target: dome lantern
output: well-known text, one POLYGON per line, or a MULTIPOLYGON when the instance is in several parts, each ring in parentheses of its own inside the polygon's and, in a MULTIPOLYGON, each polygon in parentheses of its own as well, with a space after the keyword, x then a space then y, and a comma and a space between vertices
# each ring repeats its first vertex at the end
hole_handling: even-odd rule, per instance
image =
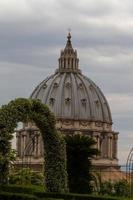
POLYGON ((77 69, 79 68, 79 59, 77 57, 77 51, 73 49, 71 41, 71 35, 69 31, 67 38, 67 42, 64 50, 61 50, 60 57, 58 60, 59 64, 59 69, 58 67, 57 73, 58 71, 61 72, 70 72, 81 73, 81 70, 77 69))

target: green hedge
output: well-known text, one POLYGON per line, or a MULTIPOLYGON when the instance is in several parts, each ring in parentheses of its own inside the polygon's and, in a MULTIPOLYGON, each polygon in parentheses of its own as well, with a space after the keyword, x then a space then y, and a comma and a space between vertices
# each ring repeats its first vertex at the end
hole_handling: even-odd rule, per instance
POLYGON ((34 186, 25 186, 19 185, 21 186, 15 185, 1 185, 0 188, 0 194, 2 195, 4 192, 4 195, 9 193, 10 194, 5 196, 7 197, 2 198, 4 197, 0 196, 0 200, 17 200, 15 199, 21 200, 21 199, 23 200, 22 197, 23 196, 29 199, 26 200, 32 199, 33 197, 33 200, 36 199, 44 199, 42 200, 49 198, 47 199, 56 200, 54 199, 63 200, 120 200, 119 198, 113 197, 94 196, 86 194, 81 194, 63 193, 62 194, 56 193, 49 193, 43 192, 43 188, 42 187, 34 186), (20 195, 20 198, 17 196, 20 195), (13 193, 17 193, 18 194, 14 194, 13 193), (15 195, 15 197, 12 196, 15 195), (35 196, 32 196, 33 195, 35 196), (8 197, 9 196, 9 199, 8 197))
POLYGON ((4 192, 0 192, 0 199, 3 200, 38 200, 38 198, 34 196, 26 194, 14 193, 4 192))
POLYGON ((46 198, 44 197, 48 198, 52 198, 55 199, 55 198, 67 200, 118 200, 118 198, 112 197, 94 196, 86 194, 75 194, 67 193, 69 194, 65 193, 64 194, 62 193, 63 194, 55 193, 51 193, 39 192, 35 192, 34 194, 41 199, 42 198, 46 198))
POLYGON ((40 130, 42 136, 42 140, 44 144, 45 152, 44 156, 45 164, 44 170, 45 178, 45 185, 47 192, 59 192, 59 193, 68 191, 67 182, 66 158, 66 153, 65 142, 62 136, 57 131, 55 125, 56 121, 54 116, 46 105, 42 104, 41 101, 37 100, 29 99, 19 98, 10 102, 6 105, 0 106, 0 128, 1 130, 0 135, 1 139, 0 146, 0 182, 4 184, 4 183, 8 183, 9 172, 9 168, 11 161, 10 157, 11 153, 11 139, 13 138, 13 134, 14 130, 17 126, 17 122, 24 122, 33 121, 40 130))
POLYGON ((39 186, 32 186, 34 185, 29 186, 17 185, 0 185, 0 191, 4 192, 2 191, 8 192, 15 193, 13 192, 17 193, 30 194, 34 194, 34 192, 43 192, 44 191, 43 187, 39 186))

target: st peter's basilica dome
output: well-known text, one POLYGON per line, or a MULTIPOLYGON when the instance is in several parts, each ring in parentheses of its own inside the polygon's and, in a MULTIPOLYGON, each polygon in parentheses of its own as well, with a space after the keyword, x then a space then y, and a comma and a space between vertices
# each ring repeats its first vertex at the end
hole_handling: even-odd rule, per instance
POLYGON ((73 48, 71 42, 71 36, 69 32, 67 43, 65 49, 61 53, 59 60, 59 69, 57 69, 55 73, 43 81, 36 87, 31 96, 31 98, 36 99, 40 99, 43 103, 48 105, 51 110, 55 115, 57 119, 67 119, 80 120, 97 121, 112 124, 111 112, 107 101, 100 89, 94 82, 82 74, 80 69, 79 71, 77 52, 73 48))

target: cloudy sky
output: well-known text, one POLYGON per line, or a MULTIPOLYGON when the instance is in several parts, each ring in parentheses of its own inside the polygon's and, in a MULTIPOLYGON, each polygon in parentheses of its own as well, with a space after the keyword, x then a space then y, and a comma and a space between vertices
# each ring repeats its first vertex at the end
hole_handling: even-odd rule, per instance
POLYGON ((107 98, 111 108, 114 124, 113 129, 120 132, 119 137, 119 155, 120 163, 124 163, 130 150, 133 145, 133 0, 76 0, 20 0, 0 0, 0 105, 4 104, 17 97, 28 97, 36 85, 56 70, 58 64, 57 60, 59 56, 60 49, 64 48, 68 28, 71 27, 73 45, 78 51, 78 56, 80 60, 80 67, 83 73, 93 80, 102 90, 107 98))

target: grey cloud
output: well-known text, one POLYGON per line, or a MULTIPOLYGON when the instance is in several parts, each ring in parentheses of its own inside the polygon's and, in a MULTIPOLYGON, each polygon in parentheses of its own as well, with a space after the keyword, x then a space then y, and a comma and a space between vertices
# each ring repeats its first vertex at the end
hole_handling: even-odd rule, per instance
MULTIPOLYGON (((90 73, 88 68, 88 70, 84 71, 86 75, 96 82, 97 86, 98 84, 99 86, 106 95, 110 93, 127 93, 128 94, 132 93, 133 89, 133 75, 124 75, 115 74, 115 72, 110 74, 110 73, 99 72, 99 73, 95 71, 95 73, 93 70, 93 74, 91 71, 90 73)), ((118 72, 121 73, 121 72, 122 71, 118 72)))
POLYGON ((116 117, 114 114, 113 116, 114 126, 120 133, 120 137, 122 137, 122 135, 127 136, 125 135, 129 132, 127 131, 132 131, 133 130, 132 119, 133 116, 121 117, 122 116, 116 117))
POLYGON ((42 80, 48 76, 48 74, 52 73, 54 72, 49 69, 37 68, 29 65, 25 65, 16 63, 10 64, 12 63, 0 63, 0 92, 1 96, 0 101, 0 105, 7 103, 11 100, 18 97, 26 97, 28 98, 37 84, 42 81, 42 80))

